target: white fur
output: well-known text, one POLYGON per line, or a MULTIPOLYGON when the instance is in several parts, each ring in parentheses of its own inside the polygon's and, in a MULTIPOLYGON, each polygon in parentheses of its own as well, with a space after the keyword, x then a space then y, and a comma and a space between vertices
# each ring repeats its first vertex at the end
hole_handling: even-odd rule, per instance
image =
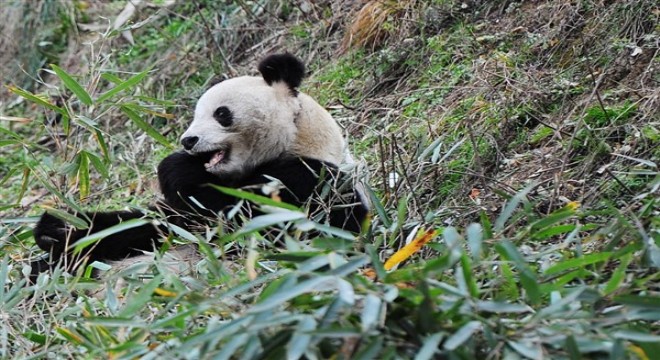
POLYGON ((301 111, 296 123, 298 130, 298 135, 291 150, 293 154, 300 155, 338 165, 344 161, 347 148, 340 128, 332 116, 311 97, 303 93, 299 93, 298 97, 301 103, 301 111))
POLYGON ((190 152, 195 153, 211 151, 225 147, 230 147, 229 161, 214 166, 208 170, 216 175, 239 173, 243 170, 287 154, 308 157, 338 165, 344 160, 345 143, 339 127, 329 113, 310 97, 302 92, 295 97, 285 83, 274 83, 271 87, 260 77, 245 76, 227 80, 215 85, 202 95, 196 106, 193 122, 181 138, 195 136, 200 139, 190 152), (226 129, 213 118, 214 111, 221 106, 226 106, 233 113, 234 124, 226 129))

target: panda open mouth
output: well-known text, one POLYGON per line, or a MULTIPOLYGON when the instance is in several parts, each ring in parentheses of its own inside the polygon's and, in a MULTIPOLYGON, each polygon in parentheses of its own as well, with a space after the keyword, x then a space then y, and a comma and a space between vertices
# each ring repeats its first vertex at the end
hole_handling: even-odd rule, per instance
POLYGON ((203 157, 205 161, 204 166, 207 171, 219 164, 228 162, 229 156, 229 148, 222 148, 216 150, 207 152, 199 153, 198 156, 203 157))

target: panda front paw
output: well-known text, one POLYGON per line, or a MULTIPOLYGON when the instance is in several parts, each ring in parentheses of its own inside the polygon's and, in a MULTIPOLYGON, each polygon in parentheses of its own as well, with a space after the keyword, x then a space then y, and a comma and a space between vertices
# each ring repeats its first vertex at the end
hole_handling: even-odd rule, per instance
POLYGON ((33 230, 33 234, 36 244, 43 250, 55 254, 61 254, 65 250, 67 243, 68 227, 64 221, 48 213, 44 213, 33 230))

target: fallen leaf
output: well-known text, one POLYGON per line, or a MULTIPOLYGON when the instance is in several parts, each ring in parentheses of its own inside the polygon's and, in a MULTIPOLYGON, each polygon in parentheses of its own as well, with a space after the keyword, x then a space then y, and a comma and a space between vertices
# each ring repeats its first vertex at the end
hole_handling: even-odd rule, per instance
POLYGON ((385 263, 384 266, 385 270, 389 270, 403 261, 407 259, 415 253, 419 251, 422 247, 434 238, 440 231, 429 229, 416 237, 415 239, 392 255, 385 263))
POLYGON ((31 121, 32 120, 28 118, 9 116, 4 116, 0 115, 0 120, 5 121, 19 122, 26 123, 31 121))
POLYGON ((479 197, 480 193, 480 190, 477 188, 473 188, 470 193, 469 197, 473 200, 475 200, 479 197))
POLYGON ((376 279, 377 275, 374 269, 372 268, 365 268, 365 269, 361 271, 362 275, 373 281, 376 279))
POLYGON ((154 293, 160 296, 167 297, 175 297, 178 295, 174 292, 170 291, 160 288, 156 288, 154 291, 154 293))
POLYGON ((566 208, 570 209, 570 210, 574 211, 580 208, 580 203, 576 201, 572 201, 566 204, 566 208))
POLYGON ((635 345, 629 345, 628 348, 631 352, 635 353, 640 359, 645 360, 649 360, 649 357, 648 357, 643 349, 635 345))

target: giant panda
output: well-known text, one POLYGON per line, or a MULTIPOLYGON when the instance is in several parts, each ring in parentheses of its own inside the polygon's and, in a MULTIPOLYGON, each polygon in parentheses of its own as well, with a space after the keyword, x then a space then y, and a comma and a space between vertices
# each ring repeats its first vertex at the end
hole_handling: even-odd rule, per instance
MULTIPOLYGON (((95 261, 111 262, 133 257, 159 248, 162 238, 170 232, 169 223, 191 231, 197 225, 218 222, 218 214, 227 213, 239 203, 239 199, 221 192, 208 184, 245 190, 272 197, 287 203, 307 208, 310 214, 332 226, 359 234, 369 209, 362 191, 357 191, 350 181, 337 190, 344 175, 338 166, 351 159, 339 126, 327 111, 309 96, 298 90, 305 73, 304 64, 290 53, 269 55, 257 67, 262 76, 243 76, 222 81, 211 86, 198 100, 192 122, 181 138, 182 150, 173 153, 161 161, 157 169, 162 199, 151 209, 164 215, 166 221, 156 221, 121 231, 103 238, 76 256, 71 251, 77 240, 130 219, 145 218, 145 213, 137 210, 86 213, 75 215, 89 222, 89 229, 78 229, 47 212, 43 214, 33 230, 35 243, 49 255, 32 263, 32 278, 60 262, 69 271, 74 270, 82 259, 88 263, 95 261), (331 201, 318 195, 329 187, 335 189, 331 201), (264 189, 275 189, 276 193, 264 194, 264 189)), ((248 218, 260 212, 248 205, 244 213, 248 218)))

